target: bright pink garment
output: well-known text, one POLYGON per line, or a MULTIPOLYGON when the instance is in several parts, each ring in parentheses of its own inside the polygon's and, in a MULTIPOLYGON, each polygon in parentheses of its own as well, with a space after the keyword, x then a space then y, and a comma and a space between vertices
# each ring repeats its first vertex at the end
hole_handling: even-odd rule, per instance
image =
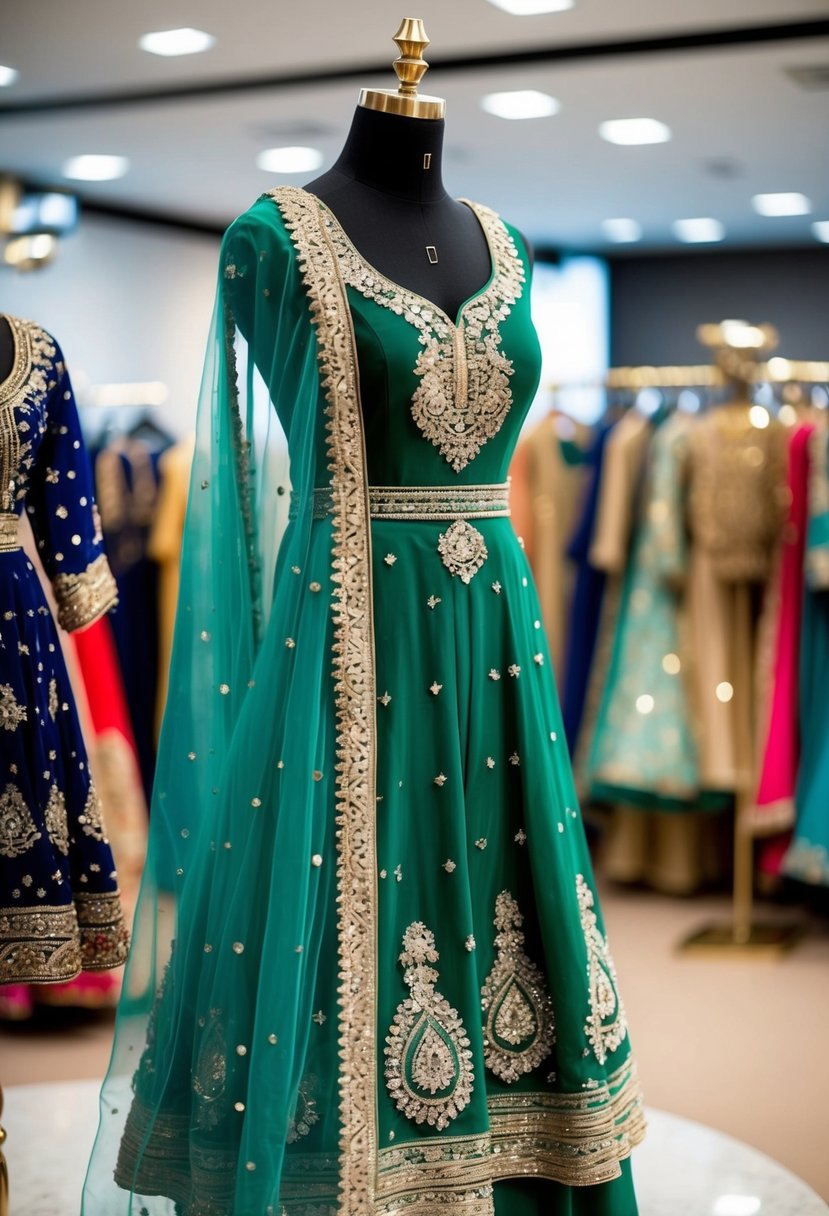
MULTIPOLYGON (((755 808, 752 815, 752 826, 758 834, 781 832, 791 828, 795 817, 794 799, 799 757, 798 703, 800 644, 803 591, 803 564, 808 505, 808 439, 815 427, 811 424, 803 424, 795 430, 790 440, 788 458, 788 481, 790 504, 782 541, 779 574, 779 610, 777 616, 770 713, 755 808)), ((779 863, 779 849, 770 848, 764 870, 775 869, 773 858, 779 863)))

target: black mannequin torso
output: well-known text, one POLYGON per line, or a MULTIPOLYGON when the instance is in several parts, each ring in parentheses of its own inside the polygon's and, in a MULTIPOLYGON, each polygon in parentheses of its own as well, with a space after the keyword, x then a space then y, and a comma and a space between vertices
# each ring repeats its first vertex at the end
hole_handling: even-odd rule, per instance
POLYGON ((0 315, 0 383, 4 382, 11 373, 14 363, 15 352, 13 335, 9 324, 5 316, 0 315))
POLYGON ((334 166, 305 187, 328 206, 364 259, 389 279, 431 301, 454 319, 461 304, 485 285, 491 275, 491 257, 481 225, 469 207, 452 199, 446 192, 441 173, 444 120, 409 118, 358 107, 345 146, 334 166), (434 249, 431 262, 427 247, 434 249))

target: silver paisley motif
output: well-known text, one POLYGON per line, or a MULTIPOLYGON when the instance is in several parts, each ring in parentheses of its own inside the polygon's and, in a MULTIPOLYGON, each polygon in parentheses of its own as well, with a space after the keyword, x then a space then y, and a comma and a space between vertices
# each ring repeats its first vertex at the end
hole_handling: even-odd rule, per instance
POLYGON ((439 536, 438 549, 442 562, 452 575, 460 578, 467 585, 485 562, 488 556, 488 551, 482 534, 465 520, 458 520, 439 536))
POLYGON ((484 1031, 484 1056, 487 1067, 501 1080, 509 1084, 535 1068, 547 1058, 555 1042, 554 1011, 542 972, 524 953, 523 917, 513 896, 504 890, 496 898, 494 923, 498 932, 495 939, 496 957, 493 967, 482 988, 482 1008, 485 1014, 484 1031))
POLYGON ((473 1091, 474 1075, 470 1044, 460 1015, 435 988, 439 975, 433 964, 439 960, 433 933, 421 922, 413 922, 403 936, 403 951, 399 957, 411 995, 399 1004, 386 1040, 386 1085, 399 1110, 417 1124, 426 1123, 442 1131, 469 1103, 473 1091))
POLYGON ((9 783, 0 797, 0 855, 10 859, 23 855, 40 839, 42 834, 38 829, 20 790, 14 784, 9 783))

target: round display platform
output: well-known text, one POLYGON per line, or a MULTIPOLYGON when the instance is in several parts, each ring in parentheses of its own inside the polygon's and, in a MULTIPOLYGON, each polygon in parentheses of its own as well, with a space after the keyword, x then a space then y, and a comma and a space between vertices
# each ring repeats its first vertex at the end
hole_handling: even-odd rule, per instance
MULTIPOLYGON (((807 1185, 766 1155, 719 1132, 662 1111, 652 1110, 648 1112, 648 1136, 633 1156, 640 1216, 776 1216, 823 1216, 829 1208, 807 1185)), ((12 1213, 29 1216, 78 1216, 85 1168, 96 1129, 98 1113, 98 1082, 19 1086, 6 1089, 3 1122, 7 1135, 6 1154, 9 1166, 12 1213)))

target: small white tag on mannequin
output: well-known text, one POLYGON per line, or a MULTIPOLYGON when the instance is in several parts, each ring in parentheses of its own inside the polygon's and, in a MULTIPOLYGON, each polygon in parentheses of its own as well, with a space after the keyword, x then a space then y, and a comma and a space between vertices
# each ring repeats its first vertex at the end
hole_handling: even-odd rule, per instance
POLYGON ((428 260, 429 260, 430 264, 438 264, 438 256, 436 248, 434 245, 428 245, 425 247, 428 260))
POLYGON ((423 159, 423 170, 429 170, 431 166, 432 153, 425 153, 423 159))

